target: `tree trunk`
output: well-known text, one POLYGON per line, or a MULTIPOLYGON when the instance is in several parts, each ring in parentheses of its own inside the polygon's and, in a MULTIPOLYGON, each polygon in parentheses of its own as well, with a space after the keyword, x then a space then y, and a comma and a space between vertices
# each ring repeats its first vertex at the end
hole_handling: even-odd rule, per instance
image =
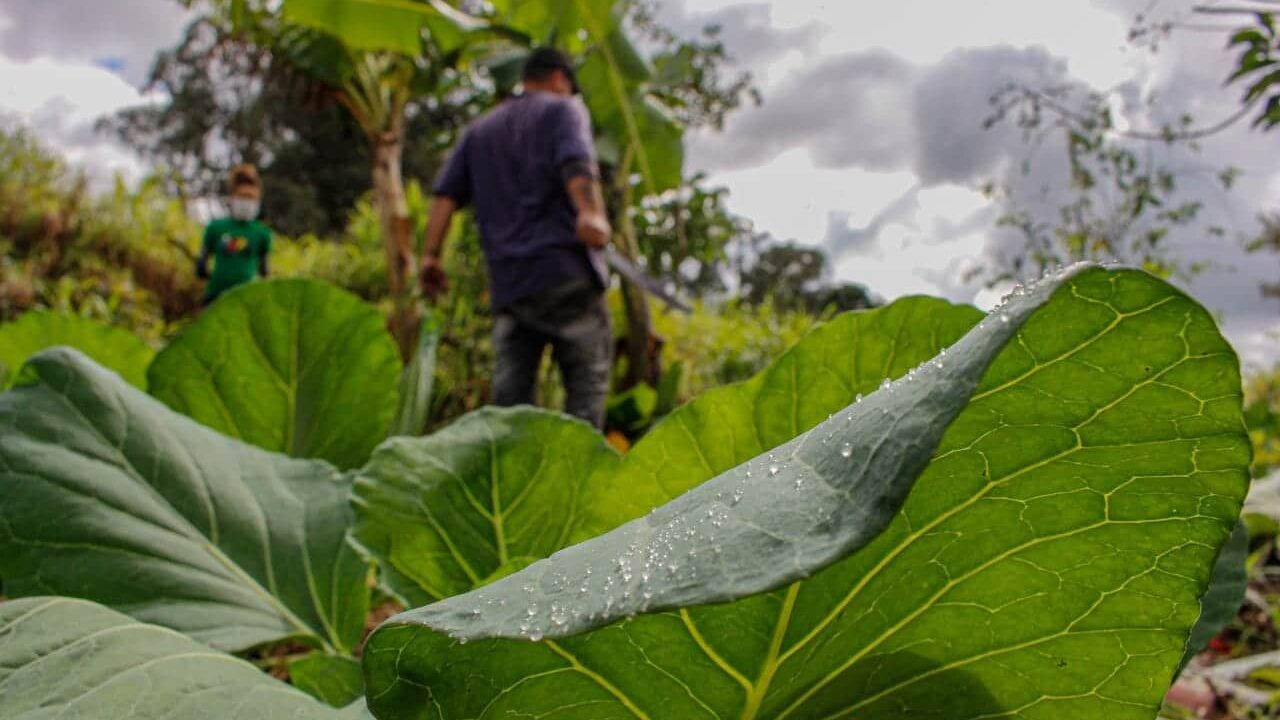
POLYGON ((402 160, 404 136, 403 113, 398 113, 392 120, 388 129, 372 138, 373 150, 372 181, 375 207, 380 217, 386 255, 389 293, 393 301, 393 310, 388 326, 405 362, 410 360, 416 347, 418 327, 418 311, 415 305, 410 284, 413 261, 411 226, 402 175, 402 160))

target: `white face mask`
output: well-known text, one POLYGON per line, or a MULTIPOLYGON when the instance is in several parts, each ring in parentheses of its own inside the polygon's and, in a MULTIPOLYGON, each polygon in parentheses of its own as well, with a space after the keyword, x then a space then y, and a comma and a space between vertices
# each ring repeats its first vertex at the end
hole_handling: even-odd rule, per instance
POLYGON ((260 201, 256 199, 235 197, 230 200, 231 216, 237 220, 244 221, 254 220, 258 215, 260 210, 260 201))

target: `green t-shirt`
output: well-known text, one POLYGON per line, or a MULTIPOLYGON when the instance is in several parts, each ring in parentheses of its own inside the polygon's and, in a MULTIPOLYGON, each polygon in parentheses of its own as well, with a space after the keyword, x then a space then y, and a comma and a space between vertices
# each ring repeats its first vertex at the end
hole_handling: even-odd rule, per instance
POLYGON ((241 221, 229 218, 212 221, 205 230, 203 245, 205 252, 214 259, 214 265, 205 292, 206 299, 212 299, 232 288, 255 279, 261 273, 261 262, 271 250, 272 238, 270 230, 256 221, 241 221))

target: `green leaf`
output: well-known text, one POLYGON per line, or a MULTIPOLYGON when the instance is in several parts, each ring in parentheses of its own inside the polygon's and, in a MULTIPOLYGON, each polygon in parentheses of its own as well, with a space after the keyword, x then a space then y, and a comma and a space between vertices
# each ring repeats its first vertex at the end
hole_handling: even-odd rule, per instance
POLYGON ((361 666, 358 660, 350 657, 314 653, 289 664, 290 681, 296 687, 332 707, 341 708, 361 700, 364 692, 361 666))
POLYGON ((395 617, 372 635, 364 654, 372 707, 381 718, 436 712, 446 717, 568 713, 575 717, 912 718, 957 720, 982 717, 1150 719, 1184 652, 1219 549, 1234 526, 1247 483, 1249 448, 1241 420, 1239 364, 1206 311, 1173 288, 1141 272, 1080 270, 1045 302, 1053 283, 1014 300, 957 343, 951 341, 976 321, 973 313, 917 298, 840 320, 805 341, 756 382, 711 393, 676 412, 628 455, 619 470, 594 473, 581 512, 581 536, 610 531, 480 590, 395 617), (940 363, 842 410, 848 402, 947 347, 940 363), (540 634, 555 641, 513 639, 540 634))
POLYGON ((1268 39, 1260 30, 1253 28, 1244 28, 1233 33, 1230 38, 1228 43, 1228 47, 1233 47, 1237 45, 1247 45, 1265 48, 1269 43, 1268 39))
POLYGON ((484 408, 423 439, 396 438, 384 444, 358 474, 353 491, 356 520, 353 536, 379 564, 385 584, 406 606, 418 605, 462 593, 564 547, 580 521, 585 469, 615 463, 617 457, 600 436, 586 424, 541 410, 484 408))
POLYGON ((535 45, 554 45, 575 53, 581 52, 586 46, 579 31, 588 31, 597 23, 597 19, 606 20, 612 16, 616 0, 493 0, 495 21, 525 36, 535 45))
POLYGON ((146 389, 146 370, 155 352, 130 332, 70 314, 43 311, 26 313, 15 321, 0 325, 0 390, 9 387, 17 378, 18 371, 28 358, 43 350, 57 346, 74 347, 120 375, 128 382, 138 388, 146 389))
POLYGON ((1249 550, 1249 535, 1245 524, 1242 520, 1237 524, 1214 564, 1209 587, 1200 603, 1201 611, 1199 619, 1191 632, 1185 653, 1179 666, 1179 674, 1199 652, 1235 618, 1243 602, 1247 588, 1248 577, 1246 562, 1249 550))
POLYGON ((398 353, 378 311, 350 294, 319 281, 281 280, 247 285, 222 298, 157 356, 148 373, 151 393, 172 408, 219 432, 265 449, 299 457, 324 459, 344 469, 360 465, 386 436, 397 406, 397 377, 401 370, 398 353))
POLYGON ((606 411, 607 427, 629 433, 639 433, 653 421, 658 404, 658 392, 645 383, 639 383, 623 394, 614 396, 609 400, 606 411))
POLYGON ((399 384, 399 406, 392 424, 392 434, 398 436, 420 436, 425 430, 430 416, 438 348, 441 334, 441 327, 438 318, 431 313, 421 324, 419 343, 414 356, 401 373, 399 384))
POLYGON ((10 720, 43 720, 56 717, 110 720, 121 718, 217 718, 249 717, 266 719, 333 720, 357 716, 329 709, 299 691, 273 679, 245 661, 215 651, 171 630, 140 623, 102 606, 78 600, 60 597, 17 600, 0 604, 0 716, 10 720))
POLYGON ((619 148, 629 148, 633 161, 632 172, 638 173, 643 181, 641 189, 644 194, 656 194, 680 185, 683 178, 683 129, 659 102, 646 93, 647 85, 653 76, 653 70, 630 41, 625 28, 612 19, 586 26, 596 44, 578 73, 584 97, 595 121, 606 138, 619 148))
POLYGON ((1271 87, 1280 83, 1280 68, 1269 73, 1251 85, 1245 97, 1245 102, 1248 103, 1253 101, 1267 92, 1271 87))
POLYGON ((329 33, 353 50, 385 50, 417 58, 422 54, 422 33, 429 30, 433 42, 446 54, 459 48, 465 41, 467 33, 485 27, 485 23, 439 0, 285 0, 283 7, 285 17, 288 21, 329 33))
POLYGON ((74 350, 61 348, 41 353, 28 363, 23 384, 0 396, 0 574, 10 597, 58 594, 93 600, 231 652, 294 636, 333 652, 349 652, 360 638, 368 606, 367 566, 344 540, 350 522, 349 481, 325 462, 288 459, 231 440, 171 411, 74 350))

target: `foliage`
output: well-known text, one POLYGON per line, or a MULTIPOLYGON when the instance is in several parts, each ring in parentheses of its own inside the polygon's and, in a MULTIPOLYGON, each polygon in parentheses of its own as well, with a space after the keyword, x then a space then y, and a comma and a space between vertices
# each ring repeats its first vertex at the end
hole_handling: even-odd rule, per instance
POLYGON ((817 324, 817 320, 808 314, 779 311, 769 304, 756 308, 734 303, 721 306, 695 302, 693 314, 686 316, 655 313, 655 329, 664 340, 663 349, 664 366, 670 367, 679 364, 684 368, 679 397, 688 398, 721 385, 745 380, 759 372, 802 338, 817 324))
POLYGON ((401 369, 394 344, 386 332, 384 319, 375 309, 344 292, 315 281, 283 280, 241 286, 220 299, 157 356, 148 373, 151 394, 176 410, 221 433, 265 449, 296 457, 322 458, 344 469, 359 466, 387 435, 398 404, 397 376, 401 369))
POLYGON ((1280 467, 1280 365, 1249 378, 1245 385, 1245 420, 1248 427, 1254 450, 1252 472, 1254 478, 1262 478, 1280 467))
POLYGON ((802 311, 817 316, 829 311, 843 312, 851 310, 868 309, 878 305, 865 287, 855 284, 831 285, 826 255, 823 250, 791 243, 771 243, 755 251, 755 255, 739 276, 741 300, 749 304, 760 305, 768 301, 783 311, 802 311))
POLYGON ((33 720, 51 713, 94 718, 157 717, 232 717, 236 708, 250 708, 254 717, 288 717, 309 720, 357 720, 359 714, 328 710, 303 694, 278 683, 249 664, 163 628, 141 623, 94 603, 61 598, 34 598, 0 604, 0 689, 0 715, 11 720, 33 720), (210 707, 218 714, 206 715, 210 707))
MULTIPOLYGON (((323 462, 283 458, 196 426, 71 350, 47 351, 28 364, 23 385, 0 396, 0 573, 16 597, 62 592, 113 606, 237 651, 294 637, 325 651, 342 668, 362 630, 367 566, 345 543, 354 504, 357 534, 379 563, 382 583, 404 599, 424 602, 491 582, 495 601, 516 589, 504 612, 482 605, 476 617, 467 594, 425 613, 466 626, 490 623, 517 633, 521 618, 549 638, 621 618, 629 610, 671 609, 553 643, 488 640, 465 645, 404 625, 403 617, 374 635, 364 655, 365 674, 380 717, 400 717, 403 705, 426 701, 425 680, 444 713, 515 683, 495 708, 531 714, 570 704, 602 717, 631 703, 656 717, 712 708, 777 716, 788 703, 837 711, 844 702, 863 702, 859 716, 959 717, 1028 707, 1082 717, 1148 716, 1181 657, 1217 549, 1233 524, 1245 483, 1247 448, 1241 430, 1235 358, 1206 313, 1167 285, 1137 272, 1082 271, 1060 289, 1052 282, 1022 294, 965 336, 982 316, 971 309, 916 297, 876 311, 845 315, 812 334, 756 380, 709 393, 671 416, 623 459, 584 424, 537 410, 485 410, 427 438, 387 442, 363 468, 345 476, 323 462), (579 596, 535 559, 580 540, 605 535, 552 557, 565 570, 599 543, 617 543, 609 531, 671 500, 653 515, 616 531, 640 534, 632 551, 621 543, 630 570, 602 565, 579 596), (592 619, 564 614, 551 604, 562 591, 579 602, 615 599, 592 619), (685 547, 640 587, 646 548, 685 547), (523 585, 548 594, 531 615, 523 585), (543 668, 557 679, 553 691, 527 675, 543 668), (764 542, 758 530, 784 530, 789 541, 764 542), (695 535, 653 535, 683 521, 695 535), (762 592, 726 605, 702 606, 708 600, 762 592), (780 609, 796 633, 775 632, 780 609), (820 680, 839 661, 849 671, 820 680), (502 648, 501 669, 484 659, 502 648), (772 588, 816 571, 802 584, 772 588)), ((333 674, 338 680, 311 689, 336 703, 349 677, 317 655, 308 682, 333 674)), ((157 636, 140 630, 126 656, 170 658, 157 636)), ((200 712, 240 707, 251 692, 301 703, 297 694, 247 690, 225 707, 215 692, 200 712)), ((81 659, 76 676, 126 677, 129 669, 81 659)), ((366 407, 317 409, 344 423, 366 407)), ((300 345, 302 362, 325 362, 314 346, 300 345)), ((295 710, 302 717, 330 717, 317 703, 295 710)), ((254 386, 228 384, 226 392, 253 397, 254 386)), ((196 322, 217 328, 213 311, 196 322)), ((69 636, 78 625, 50 623, 69 636)))
POLYGON ((399 379, 399 403, 391 427, 391 434, 399 436, 420 436, 426 430, 435 398, 433 394, 440 336, 439 322, 433 314, 429 314, 424 320, 419 336, 419 344, 412 359, 404 366, 399 379))
POLYGON ((1239 49, 1240 54, 1234 71, 1228 79, 1228 83, 1240 83, 1246 85, 1246 92, 1241 103, 1247 107, 1260 103, 1262 107, 1254 121, 1254 126, 1270 131, 1280 125, 1280 37, 1277 33, 1275 14, 1259 11, 1254 17, 1254 25, 1237 29, 1231 36, 1230 47, 1239 49))
POLYGON ((704 176, 698 175, 686 180, 680 188, 647 198, 629 211, 635 229, 637 245, 648 267, 668 278, 676 288, 700 297, 724 291, 726 287, 726 277, 731 270, 729 252, 734 247, 749 243, 755 234, 750 222, 729 212, 724 205, 729 191, 724 187, 707 188, 704 176))
POLYGON ((333 707, 345 707, 355 703, 363 704, 364 687, 360 663, 356 659, 346 656, 313 653, 290 663, 288 667, 290 684, 333 707))
MULTIPOLYGON (((1020 236, 1023 244, 988 275, 990 283, 1038 275, 1053 267, 1082 260, 1119 262, 1139 266, 1161 277, 1190 276, 1204 269, 1203 263, 1181 263, 1170 254, 1167 239, 1174 229, 1200 227, 1209 237, 1221 237, 1225 232, 1217 226, 1197 226, 1203 203, 1179 194, 1179 173, 1174 163, 1148 152, 1146 146, 1154 141, 1170 145, 1178 143, 1195 152, 1193 120, 1189 115, 1152 133, 1118 130, 1114 113, 1115 99, 1111 94, 1084 90, 1072 84, 1040 89, 1010 83, 992 98, 992 114, 984 124, 988 129, 1008 122, 1021 131, 1029 150, 1021 169, 1024 180, 1031 174, 1034 151, 1060 137, 1067 162, 1066 188, 1069 199, 1042 212, 1037 205, 1048 202, 1047 188, 1040 198, 1026 193, 1024 184, 987 183, 986 193, 1003 208, 999 224, 1013 230, 1020 236)), ((1222 167, 1216 178, 1225 189, 1231 188, 1239 172, 1222 167)))
POLYGON ((155 344, 198 307, 199 287, 191 264, 200 229, 188 219, 182 206, 164 195, 158 183, 150 180, 131 190, 119 181, 105 195, 91 195, 84 176, 67 168, 60 158, 40 146, 29 132, 20 128, 0 130, 0 319, 9 320, 30 309, 53 309, 124 327, 155 344))
MULTIPOLYGON (((977 313, 916 300, 860 316, 811 338, 755 384, 712 394, 670 418, 615 468, 605 453, 597 474, 583 467, 585 494, 558 523, 575 539, 618 528, 474 592, 401 616, 374 633, 365 654, 374 713, 389 717, 413 715, 429 701, 448 715, 474 716, 481 709, 545 713, 587 702, 600 717, 625 711, 642 716, 974 717, 1022 708, 1074 717, 1149 718, 1178 664, 1217 550, 1232 529, 1247 482, 1234 356, 1205 312, 1167 286, 1138 273, 1084 272, 1043 307, 1051 286, 1016 300, 959 343, 943 359, 845 411, 837 409, 856 391, 871 392, 886 362, 899 373, 963 334, 977 313), (894 517, 901 496, 891 480, 898 473, 918 490, 883 534, 868 530, 894 517), (688 607, 768 590, 820 570, 810 580, 724 606, 688 607), (620 525, 686 490, 691 491, 636 522, 620 525), (904 410, 928 398, 926 419, 904 410), (739 465, 801 431, 801 436, 744 465, 739 465), (912 463, 936 456, 919 477, 912 463), (651 614, 610 625, 637 611, 651 614), (1017 342, 1007 342, 1028 315, 1017 342)), ((474 556, 448 528, 418 525, 449 553, 415 553, 417 572, 433 582, 474 556)), ((459 499, 470 532, 493 537, 485 478, 470 490, 425 483, 459 499)), ((507 474, 504 482, 529 488, 536 478, 507 474)))
MULTIPOLYGON (((19 597, 53 593, 93 600, 118 608, 143 621, 165 625, 220 649, 236 651, 287 638, 301 638, 325 650, 350 651, 359 640, 368 606, 365 565, 346 544, 348 482, 328 463, 287 458, 250 447, 197 424, 124 383, 77 352, 64 348, 41 353, 26 366, 22 384, 0 396, 0 498, 0 570, 8 595, 19 597)), ((253 387, 243 387, 242 398, 253 398, 253 387)))
POLYGON ((127 382, 141 389, 146 389, 146 369, 156 353, 130 332, 76 316, 51 312, 30 312, 13 322, 0 325, 0 389, 6 389, 16 381, 18 371, 28 359, 42 350, 61 345, 77 347, 103 366, 120 374, 127 382))
MULTIPOLYGON (((354 231, 360 226, 354 221, 350 229, 341 237, 330 240, 307 234, 295 240, 283 235, 274 239, 271 261, 272 274, 277 277, 306 278, 327 282, 350 292, 369 302, 377 303, 387 297, 386 257, 375 234, 373 246, 366 242, 366 236, 354 231)), ((357 205, 356 217, 361 217, 370 208, 366 200, 357 205)))
MULTIPOLYGON (((157 55, 149 85, 163 94, 165 102, 126 109, 103 125, 155 163, 173 171, 166 187, 179 196, 210 201, 221 196, 227 171, 239 161, 259 164, 264 184, 263 220, 287 236, 341 234, 358 201, 372 189, 369 171, 372 159, 363 129, 329 96, 297 81, 284 60, 238 36, 230 18, 207 13, 193 21, 178 45, 157 55), (219 144, 205 142, 211 134, 223 139, 219 144)), ((464 123, 489 101, 485 93, 471 85, 471 75, 457 75, 444 103, 437 94, 414 98, 407 104, 405 177, 428 183, 438 170, 440 158, 464 123)))
POLYGON ((726 117, 748 100, 758 106, 763 101, 759 92, 753 85, 751 72, 729 72, 733 59, 720 36, 721 28, 716 25, 705 26, 699 37, 688 39, 681 37, 657 21, 657 0, 624 0, 627 21, 645 41, 659 46, 651 59, 658 81, 653 92, 684 127, 722 129, 726 117))

